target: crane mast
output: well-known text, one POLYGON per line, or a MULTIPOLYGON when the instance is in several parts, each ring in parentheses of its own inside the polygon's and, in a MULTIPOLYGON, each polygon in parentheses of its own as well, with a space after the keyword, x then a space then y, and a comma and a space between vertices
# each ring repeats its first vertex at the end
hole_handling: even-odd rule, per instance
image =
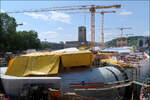
POLYGON ((95 43, 95 8, 93 7, 90 9, 91 13, 91 50, 94 51, 95 43))
POLYGON ((124 34, 126 35, 126 39, 127 47, 129 45, 128 40, 128 36, 131 35, 135 35, 133 34, 124 34))
POLYGON ((101 44, 102 49, 104 49, 104 12, 101 12, 102 18, 102 26, 101 35, 102 39, 100 44, 101 44))
POLYGON ((104 13, 115 13, 115 11, 104 11, 100 12, 102 16, 102 30, 101 28, 102 32, 101 30, 101 36, 102 36, 100 44, 101 44, 102 49, 106 48, 105 47, 104 42, 104 13))
POLYGON ((122 48, 123 44, 122 38, 123 32, 123 30, 128 29, 133 29, 131 27, 125 28, 121 27, 123 28, 119 28, 121 32, 120 40, 121 46, 122 48))

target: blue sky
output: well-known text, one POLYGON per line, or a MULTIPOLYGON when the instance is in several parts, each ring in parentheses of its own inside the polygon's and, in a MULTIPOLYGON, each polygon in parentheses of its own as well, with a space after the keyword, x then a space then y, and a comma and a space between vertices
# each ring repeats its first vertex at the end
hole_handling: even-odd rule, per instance
MULTIPOLYGON (((120 31, 116 28, 123 27, 132 27, 132 29, 130 30, 126 30, 125 29, 124 34, 132 34, 141 36, 149 35, 149 22, 150 24, 149 15, 149 5, 150 1, 1 1, 1 12, 16 11, 28 10, 33 9, 38 9, 56 7, 68 6, 85 5, 108 5, 121 4, 122 7, 119 9, 108 9, 96 10, 99 11, 110 11, 114 10, 117 12, 113 14, 105 14, 104 21, 104 27, 105 41, 107 41, 120 36, 120 31)), ((8 14, 11 16, 15 17, 17 22, 17 23, 21 23, 25 24, 22 26, 18 26, 16 30, 34 30, 38 32, 38 35, 41 40, 45 40, 45 39, 50 42, 70 41, 74 41, 78 39, 78 26, 86 26, 87 28, 87 40, 91 41, 90 40, 91 33, 90 30, 90 14, 86 13, 82 14, 78 13, 74 14, 70 14, 63 12, 40 12, 38 13, 32 13, 8 14)), ((95 21, 96 19, 95 26, 95 34, 95 38, 97 42, 101 41, 101 16, 100 14, 96 14, 95 21)), ((84 9, 83 12, 85 12, 84 9)))

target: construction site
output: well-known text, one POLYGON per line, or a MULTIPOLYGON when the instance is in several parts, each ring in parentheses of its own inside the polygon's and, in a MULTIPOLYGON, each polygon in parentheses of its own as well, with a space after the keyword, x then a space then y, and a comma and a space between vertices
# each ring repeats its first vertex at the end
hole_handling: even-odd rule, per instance
MULTIPOLYGON (((105 41, 109 37, 105 37, 104 19, 104 15, 110 13, 112 14, 117 12, 116 9, 121 9, 122 5, 121 4, 111 5, 94 5, 88 5, 68 6, 36 9, 26 10, 7 11, 4 13, 9 14, 36 13, 43 12, 52 12, 54 11, 63 12, 67 14, 87 14, 90 18, 90 40, 87 39, 87 27, 83 25, 78 26, 77 30, 78 34, 78 39, 72 40, 66 40, 64 44, 60 46, 63 49, 51 50, 46 49, 44 50, 31 50, 31 52, 27 52, 15 54, 10 53, 12 52, 1 53, 0 60, 0 100, 150 100, 150 64, 149 60, 150 42, 150 36, 142 38, 144 39, 139 39, 135 47, 129 45, 128 36, 135 34, 124 34, 125 30, 132 30, 133 28, 128 26, 124 27, 114 28, 120 32, 118 39, 113 47, 107 47, 105 41), (95 23, 101 20, 101 29, 99 34, 100 38, 100 41, 96 41, 96 27, 95 23), (97 14, 101 15, 101 18, 95 19, 97 14)), ((75 36, 71 36, 75 38, 75 36)))

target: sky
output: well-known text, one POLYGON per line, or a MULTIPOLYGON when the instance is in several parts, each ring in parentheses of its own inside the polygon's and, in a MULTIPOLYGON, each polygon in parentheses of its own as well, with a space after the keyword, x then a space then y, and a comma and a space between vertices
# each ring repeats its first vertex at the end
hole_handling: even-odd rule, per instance
MULTIPOLYGON (((95 10, 98 11, 116 11, 116 13, 108 13, 104 14, 104 37, 105 42, 111 40, 111 39, 119 37, 121 32, 120 32, 119 28, 124 27, 131 27, 132 29, 123 31, 123 36, 127 36, 126 34, 130 34, 129 36, 148 36, 150 31, 149 25, 150 21, 149 19, 150 17, 149 10, 150 2, 149 0, 141 1, 105 1, 107 0, 101 1, 60 1, 27 1, 11 1, 3 0, 0 5, 1 5, 0 11, 3 12, 18 11, 29 10, 42 9, 56 7, 72 6, 85 5, 96 5, 105 6, 112 5, 121 4, 121 8, 119 9, 105 9, 95 10)), ((66 11, 59 12, 57 11, 53 11, 51 12, 47 12, 19 13, 9 13, 9 16, 11 16, 15 18, 18 24, 23 23, 23 25, 17 27, 17 31, 27 30, 34 30, 39 33, 38 34, 38 38, 43 41, 55 42, 66 41, 77 41, 78 39, 78 27, 81 26, 86 26, 87 34, 87 40, 90 41, 91 39, 91 18, 90 13, 65 13, 66 11)), ((100 13, 96 13, 95 20, 95 40, 98 42, 102 41, 101 40, 101 29, 102 17, 100 13)), ((89 10, 84 10, 80 12, 85 12, 89 10)), ((74 11, 70 11, 68 12, 72 12, 74 11)), ((81 11, 77 11, 75 12, 79 12, 81 11)))

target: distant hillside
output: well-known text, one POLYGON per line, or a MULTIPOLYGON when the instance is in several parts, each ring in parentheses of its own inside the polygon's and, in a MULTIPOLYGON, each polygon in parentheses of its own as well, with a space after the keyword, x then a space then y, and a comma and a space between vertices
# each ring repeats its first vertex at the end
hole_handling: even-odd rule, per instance
MULTIPOLYGON (((128 38, 128 45, 131 46, 137 46, 138 39, 143 39, 145 37, 143 36, 131 36, 129 37, 128 38)), ((114 39, 105 43, 106 47, 112 47, 116 46, 116 41, 120 39, 118 38, 116 39, 114 39)), ((125 39, 127 38, 123 38, 123 42, 125 39)))

